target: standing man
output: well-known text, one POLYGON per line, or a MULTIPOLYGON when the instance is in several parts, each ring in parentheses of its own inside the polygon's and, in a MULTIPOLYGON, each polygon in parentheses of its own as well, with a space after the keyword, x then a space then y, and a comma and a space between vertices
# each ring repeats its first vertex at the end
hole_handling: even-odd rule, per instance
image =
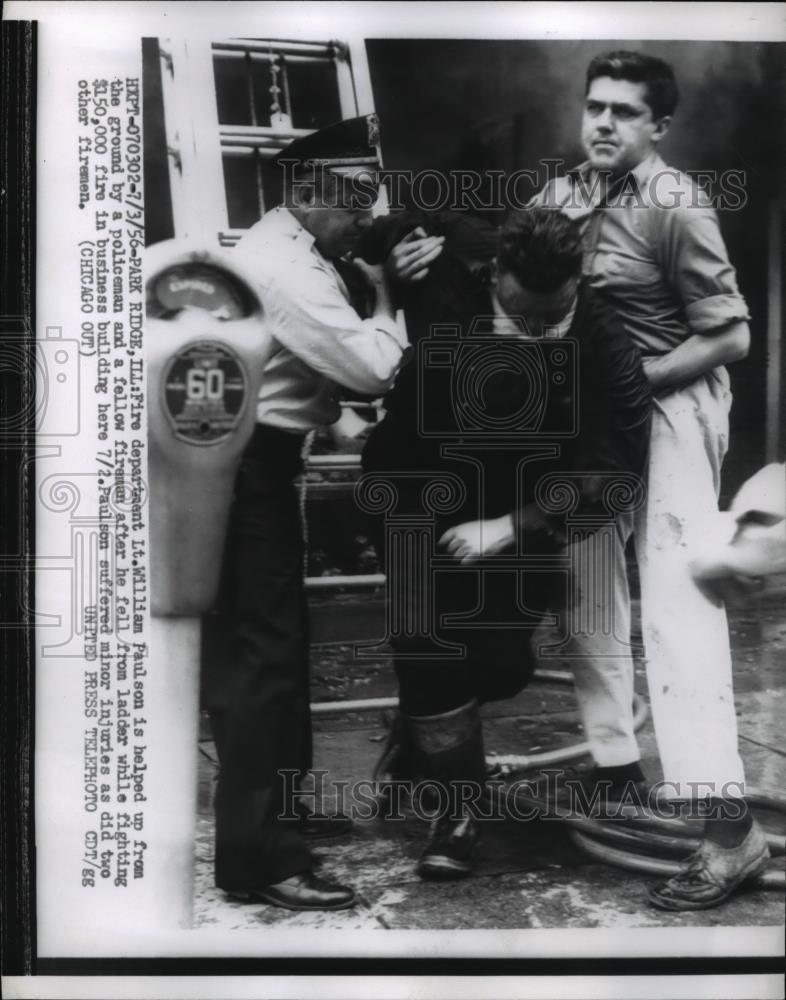
POLYGON ((634 52, 618 51, 594 58, 588 69, 581 135, 588 161, 544 188, 535 203, 559 208, 584 226, 584 272, 588 282, 612 307, 633 341, 639 346, 655 398, 646 507, 630 518, 618 518, 618 542, 614 565, 614 607, 617 638, 582 631, 580 622, 594 611, 590 595, 574 612, 573 652, 585 659, 575 670, 577 691, 596 760, 613 776, 641 778, 630 710, 634 674, 630 655, 620 653, 619 637, 629 644, 630 613, 623 547, 633 532, 641 582, 642 619, 651 707, 664 775, 676 797, 710 806, 705 841, 683 872, 651 892, 651 903, 664 909, 691 910, 716 906, 767 864, 766 840, 741 800, 745 772, 738 751, 728 629, 724 606, 698 588, 691 576, 685 553, 706 518, 717 510, 721 465, 728 444, 729 380, 724 364, 745 358, 749 344, 748 315, 709 198, 687 176, 665 164, 656 151, 670 124, 679 98, 672 68, 661 60, 634 52))
POLYGON ((216 884, 229 893, 297 910, 342 909, 355 904, 353 890, 315 877, 304 835, 310 831, 307 817, 296 823, 281 818, 293 810, 286 800, 284 770, 302 776, 312 765, 311 724, 309 709, 309 634, 304 582, 304 543, 296 481, 302 471, 304 441, 310 431, 339 419, 338 387, 377 396, 391 386, 408 342, 395 323, 395 315, 380 268, 363 267, 372 303, 370 317, 362 320, 351 304, 342 258, 353 251, 369 225, 378 182, 379 122, 373 114, 339 123, 291 143, 276 159, 284 174, 284 205, 266 213, 246 234, 235 251, 257 277, 267 323, 277 347, 267 365, 258 404, 256 429, 238 472, 230 521, 217 626, 224 639, 218 675, 208 679, 207 696, 220 764, 216 799, 216 884))

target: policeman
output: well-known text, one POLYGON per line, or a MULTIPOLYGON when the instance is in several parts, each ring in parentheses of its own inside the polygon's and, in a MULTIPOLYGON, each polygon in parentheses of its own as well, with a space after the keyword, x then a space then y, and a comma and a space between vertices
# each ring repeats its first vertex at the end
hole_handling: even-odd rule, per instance
POLYGON ((355 265, 350 279, 347 260, 370 224, 378 187, 379 123, 374 114, 337 123, 290 144, 274 159, 270 176, 281 181, 284 201, 248 231, 235 251, 256 279, 275 347, 264 373, 255 431, 237 475, 224 563, 220 605, 209 626, 208 642, 222 654, 208 657, 207 699, 221 765, 216 800, 216 884, 228 893, 297 910, 342 909, 355 905, 353 890, 315 877, 305 835, 346 829, 346 819, 300 814, 295 822, 281 818, 293 812, 286 794, 312 765, 312 740, 309 707, 309 630, 303 579, 304 545, 296 481, 302 470, 304 441, 309 432, 339 419, 338 387, 375 397, 390 389, 408 343, 399 329, 381 267, 355 265), (353 308, 349 286, 361 271, 369 307, 366 319, 353 308))

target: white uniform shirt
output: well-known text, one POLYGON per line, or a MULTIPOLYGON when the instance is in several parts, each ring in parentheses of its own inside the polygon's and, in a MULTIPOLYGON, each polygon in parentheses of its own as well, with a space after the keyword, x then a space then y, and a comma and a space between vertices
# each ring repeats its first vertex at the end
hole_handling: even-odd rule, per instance
MULTIPOLYGON (((509 317, 502 308, 495 294, 492 291, 491 298, 494 316, 493 325, 493 331, 496 336, 527 340, 540 339, 539 337, 524 331, 518 319, 509 317)), ((575 316, 579 296, 575 296, 572 303, 565 316, 557 324, 546 328, 543 337, 550 339, 559 339, 566 336, 571 327, 575 316)))
POLYGON ((340 414, 336 388, 343 386, 362 395, 380 396, 391 387, 408 345, 406 336, 393 319, 378 317, 362 320, 350 303, 346 287, 333 264, 318 251, 312 235, 282 206, 267 213, 241 240, 235 252, 244 256, 247 268, 256 276, 268 327, 277 345, 266 367, 257 408, 257 422, 299 434, 336 421, 340 414))

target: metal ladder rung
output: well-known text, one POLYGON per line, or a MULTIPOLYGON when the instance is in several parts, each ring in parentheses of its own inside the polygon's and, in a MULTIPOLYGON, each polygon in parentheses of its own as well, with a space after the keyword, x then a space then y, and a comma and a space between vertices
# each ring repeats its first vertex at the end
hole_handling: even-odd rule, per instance
POLYGON ((358 454, 328 454, 324 455, 309 456, 306 463, 306 467, 308 471, 330 470, 331 471, 343 470, 360 471, 361 456, 358 454))
POLYGON ((357 587, 368 589, 384 586, 386 579, 385 574, 354 574, 356 575, 306 577, 305 583, 307 591, 331 590, 343 587, 357 587))

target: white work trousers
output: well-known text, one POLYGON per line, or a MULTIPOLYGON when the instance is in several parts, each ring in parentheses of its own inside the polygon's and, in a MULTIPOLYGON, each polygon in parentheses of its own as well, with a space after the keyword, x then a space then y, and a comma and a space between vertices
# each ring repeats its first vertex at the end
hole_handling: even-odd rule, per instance
POLYGON ((592 557, 584 559, 575 601, 565 621, 571 636, 561 651, 569 657, 585 732, 597 764, 604 766, 620 765, 640 758, 632 720, 633 668, 630 644, 630 604, 624 549, 632 531, 641 584, 642 627, 650 702, 656 738, 668 794, 690 797, 739 793, 745 775, 738 747, 728 626, 724 607, 700 591, 687 568, 692 535, 701 535, 702 523, 717 510, 721 465, 728 445, 728 417, 731 401, 727 372, 722 368, 655 400, 646 503, 634 514, 620 515, 601 559, 595 543, 592 557))

